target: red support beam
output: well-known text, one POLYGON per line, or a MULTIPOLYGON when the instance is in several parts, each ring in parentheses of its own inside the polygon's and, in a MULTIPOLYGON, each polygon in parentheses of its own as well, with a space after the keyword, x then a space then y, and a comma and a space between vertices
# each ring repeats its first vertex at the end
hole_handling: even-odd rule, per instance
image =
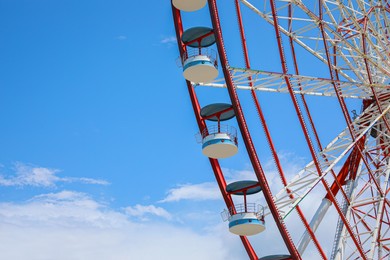
MULTIPOLYGON (((287 184, 287 180, 278 155, 269 129, 259 101, 256 93, 252 87, 251 92, 251 95, 255 105, 262 126, 271 152, 274 159, 275 165, 282 183, 286 188, 287 184)), ((237 14, 238 24, 240 31, 241 42, 246 66, 246 68, 250 69, 250 63, 249 54, 246 42, 244 27, 242 19, 241 11, 239 1, 235 0, 236 14, 237 14)), ((326 255, 321 246, 302 211, 299 205, 296 208, 297 213, 311 238, 319 253, 323 259, 326 259, 326 255)), ((294 196, 288 188, 287 192, 292 200, 294 196)), ((249 76, 249 83, 251 87, 253 86, 251 79, 249 76)), ((293 53, 294 58, 295 60, 295 54, 293 53)), ((304 98, 303 94, 302 96, 303 100, 304 98)))
POLYGON ((271 191, 257 155, 251 136, 248 129, 235 87, 230 73, 228 69, 228 61, 223 41, 216 0, 208 0, 209 10, 216 38, 216 42, 223 72, 231 101, 234 108, 237 120, 244 143, 253 168, 259 182, 262 188, 265 199, 271 211, 273 217, 285 244, 293 259, 302 259, 294 244, 283 221, 281 221, 281 216, 274 202, 271 191))
MULTIPOLYGON (((234 208, 234 204, 232 199, 230 195, 226 191, 226 182, 221 168, 219 164, 218 160, 209 158, 210 163, 212 168, 221 193, 226 204, 227 208, 234 208)), ((200 106, 196 94, 192 85, 189 81, 186 80, 186 83, 196 119, 200 132, 207 128, 206 124, 200 115, 200 106)), ((179 51, 181 57, 185 53, 186 49, 185 45, 181 41, 181 36, 183 32, 183 28, 181 16, 180 11, 172 5, 173 18, 175 27, 176 35, 179 51)), ((239 236, 246 250, 248 255, 251 260, 258 260, 256 253, 246 236, 239 236)))

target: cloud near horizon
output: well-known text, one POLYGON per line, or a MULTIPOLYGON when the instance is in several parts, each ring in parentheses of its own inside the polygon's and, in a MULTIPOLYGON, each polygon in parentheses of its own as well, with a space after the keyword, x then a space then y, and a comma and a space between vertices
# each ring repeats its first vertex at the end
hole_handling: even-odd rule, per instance
MULTIPOLYGON (((227 225, 219 219, 219 209, 210 211, 200 208, 180 208, 180 212, 169 212, 164 207, 173 205, 131 205, 117 209, 110 208, 108 203, 95 200, 87 193, 65 190, 59 192, 39 194, 23 202, 0 202, 0 249, 4 258, 25 260, 52 259, 65 260, 72 259, 119 259, 167 259, 176 260, 185 258, 190 260, 195 259, 215 260, 224 259, 246 259, 247 255, 238 237, 229 233, 227 225)), ((158 202, 177 202, 180 207, 180 202, 186 200, 200 201, 209 200, 219 207, 222 197, 215 181, 202 183, 178 185, 168 191, 165 197, 158 202)), ((24 170, 18 169, 13 176, 5 178, 0 176, 0 187, 5 180, 14 184, 9 186, 24 186, 50 187, 71 178, 58 176, 59 170, 28 166, 24 170), (24 176, 28 173, 33 176, 24 176)), ((267 231, 252 238, 253 244, 261 256, 285 252, 284 246, 271 217, 267 217, 267 231)), ((249 170, 240 170, 224 169, 228 183, 233 180, 250 179, 254 173, 249 170)), ((290 221, 295 239, 299 239, 302 229, 293 213, 290 221)), ((307 197, 308 204, 313 205, 319 198, 307 197)), ((331 241, 326 231, 319 230, 326 241, 331 241)), ((276 174, 271 167, 267 174, 276 174)), ((309 248, 307 255, 314 251, 309 248)), ((295 172, 295 167, 288 170, 295 172)), ((83 178, 77 178, 78 182, 83 178)), ((326 229, 326 225, 321 226, 326 229)))
MULTIPOLYGON (((57 193, 40 194, 27 201, 19 203, 12 202, 0 203, 0 246, 1 254, 4 259, 24 259, 28 260, 49 259, 65 260, 74 259, 117 259, 166 259, 177 260, 185 258, 190 259, 220 260, 226 259, 232 254, 238 254, 230 247, 226 247, 223 239, 213 231, 194 231, 190 227, 168 222, 151 220, 143 223, 131 221, 128 216, 145 213, 153 215, 163 220, 169 219, 170 213, 159 207, 138 205, 128 207, 124 210, 115 210, 83 193, 71 191, 62 191, 57 193)), ((237 242, 237 248, 242 246, 237 242)))
POLYGON ((163 38, 160 42, 164 44, 176 43, 177 40, 175 36, 171 36, 163 38))
POLYGON ((202 183, 196 184, 191 184, 177 185, 177 187, 171 189, 167 192, 167 196, 162 200, 158 201, 162 203, 167 202, 175 202, 183 200, 195 200, 199 201, 206 200, 217 200, 221 199, 221 195, 217 185, 215 182, 206 182, 202 183))
POLYGON ((162 207, 157 207, 153 205, 142 205, 138 204, 134 206, 130 206, 125 208, 125 212, 130 216, 135 217, 141 220, 146 221, 150 219, 147 216, 153 215, 156 216, 161 217, 167 220, 172 220, 172 215, 162 207))
POLYGON ((109 182, 99 179, 88 178, 82 177, 78 178, 74 177, 59 177, 60 170, 34 166, 22 163, 16 163, 14 167, 14 174, 6 177, 4 175, 0 175, 0 186, 22 186, 45 187, 56 187, 56 183, 75 183, 75 182, 88 184, 103 185, 109 185, 109 182))

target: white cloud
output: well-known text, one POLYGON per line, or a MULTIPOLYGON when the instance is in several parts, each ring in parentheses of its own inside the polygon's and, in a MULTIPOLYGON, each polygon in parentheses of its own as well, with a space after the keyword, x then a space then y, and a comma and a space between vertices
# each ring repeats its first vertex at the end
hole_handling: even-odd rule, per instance
POLYGON ((56 183, 63 182, 79 182, 89 184, 93 184, 106 185, 110 184, 107 181, 103 180, 81 177, 82 178, 66 177, 60 177, 56 175, 61 171, 54 169, 33 166, 21 163, 15 163, 15 174, 7 177, 0 175, 0 186, 23 186, 46 187, 55 187, 56 183))
POLYGON ((170 202, 184 200, 217 200, 221 199, 221 195, 217 185, 215 182, 207 182, 203 183, 197 184, 192 184, 178 185, 178 187, 169 190, 167 196, 159 202, 170 202))
MULTIPOLYGON (((185 200, 195 200, 199 201, 206 200, 222 200, 222 196, 216 182, 203 182, 205 183, 193 184, 177 185, 177 187, 171 189, 167 192, 167 196, 159 202, 169 202, 185 200)), ((256 176, 253 170, 249 169, 238 170, 226 168, 222 168, 227 184, 235 181, 246 180, 257 180, 256 176)), ((286 163, 284 170, 287 177, 290 177, 299 171, 299 163, 302 163, 302 158, 294 158, 292 154, 282 153, 280 155, 281 161, 286 163)), ((269 185, 273 187, 275 190, 279 191, 282 187, 278 173, 276 170, 272 160, 269 160, 265 165, 265 169, 269 185)))
POLYGON ((31 200, 34 201, 55 202, 74 201, 80 201, 89 200, 89 196, 87 194, 80 192, 71 191, 63 190, 63 191, 56 193, 50 193, 38 195, 33 197, 31 200))
MULTIPOLYGON (((139 204, 126 207, 120 210, 112 210, 107 204, 96 201, 84 193, 64 190, 56 193, 41 194, 23 203, 0 203, 0 249, 5 259, 56 259, 60 260, 65 259, 173 259, 243 259, 248 258, 238 237, 229 233, 227 223, 222 222, 219 217, 220 207, 216 206, 215 210, 207 211, 200 209, 193 211, 182 209, 179 217, 160 206, 139 204)), ((204 183, 180 185, 168 191, 167 196, 160 202, 166 202, 188 200, 214 200, 220 205, 222 200, 217 184, 213 181, 204 183)), ((285 253, 285 247, 271 216, 266 216, 266 231, 250 239, 260 257, 267 255, 285 253)), ((298 218, 293 214, 287 219, 291 234, 296 241, 301 237, 303 228, 298 218)), ((253 173, 249 170, 236 171, 225 172, 228 180, 252 179, 253 173)), ((313 206, 320 198, 316 192, 304 200, 303 210, 313 213, 312 209, 304 206, 313 206)), ((327 225, 322 225, 323 230, 317 231, 322 241, 333 241, 327 231, 327 225)), ((308 248, 307 256, 316 252, 312 248, 308 248)), ((53 178, 52 184, 58 182, 56 173, 53 178)), ((270 167, 266 174, 276 174, 270 167)), ((257 199, 263 198, 261 194, 253 196, 257 199)))
POLYGON ((228 183, 241 180, 257 180, 256 177, 256 176, 253 170, 246 169, 242 170, 236 170, 227 168, 223 168, 224 175, 226 179, 227 183, 228 183))
MULTIPOLYGON (((98 202, 85 193, 64 190, 57 193, 41 194, 24 203, 0 203, 0 247, 2 258, 7 259, 33 260, 48 259, 68 260, 77 259, 93 259, 100 260, 113 259, 117 260, 134 259, 167 259, 176 260, 185 258, 190 259, 220 260, 225 259, 246 259, 247 255, 238 237, 228 232, 228 223, 218 220, 214 222, 217 212, 207 212, 195 221, 205 223, 194 232, 188 225, 193 219, 181 224, 162 217, 158 222, 154 219, 150 221, 139 223, 131 221, 127 216, 139 214, 136 212, 149 212, 155 216, 164 215, 165 209, 151 205, 146 206, 138 205, 128 207, 123 210, 113 210, 104 203, 98 202)), ((271 217, 266 218, 266 231, 256 236, 249 237, 260 257, 267 255, 287 253, 271 217)), ((293 220, 297 223, 292 224, 292 233, 302 234, 302 229, 295 224, 300 222, 297 218, 293 220)), ((309 251, 305 256, 310 255, 314 251, 309 251)))
POLYGON ((84 193, 69 191, 63 191, 56 193, 51 193, 39 195, 34 197, 25 203, 16 204, 14 203, 0 203, 0 223, 4 224, 4 222, 14 225, 27 227, 36 226, 51 226, 74 227, 81 225, 88 227, 114 227, 119 226, 127 221, 125 216, 112 211, 105 211, 106 207, 101 203, 97 202, 84 193))
POLYGON ((127 36, 121 35, 119 36, 117 36, 116 39, 119 40, 124 41, 122 40, 127 40, 127 36))
MULTIPOLYGON (((154 259, 194 259, 217 260, 228 259, 232 254, 236 254, 235 249, 225 246, 225 241, 217 234, 210 231, 194 232, 189 227, 170 222, 158 222, 153 221, 138 223, 130 221, 125 212, 111 209, 106 205, 94 200, 86 194, 72 191, 63 191, 58 193, 43 194, 23 203, 0 203, 0 250, 3 259, 29 259, 27 260, 50 259, 64 260, 75 259, 116 259, 141 259, 145 260, 154 259)), ((157 207, 141 206, 127 207, 164 215, 157 207)), ((237 248, 241 247, 237 237, 237 248)), ((246 258, 244 254, 237 258, 246 258)))
POLYGON ((125 212, 130 216, 136 217, 142 220, 149 220, 145 217, 148 215, 153 215, 164 218, 164 219, 171 220, 172 216, 169 212, 164 209, 160 207, 157 207, 153 205, 147 205, 147 206, 136 204, 138 205, 136 205, 132 207, 130 206, 125 208, 125 212))
MULTIPOLYGON (((216 183, 212 182, 204 182, 206 183, 180 185, 168 191, 167 195, 161 202, 169 202, 185 200, 223 200, 216 183)), ((256 236, 250 238, 257 251, 262 253, 258 256, 277 254, 288 254, 282 239, 271 215, 266 216, 266 224, 267 228, 265 232, 256 236), (262 245, 261 247, 255 245, 262 245), (271 243, 266 241, 272 241, 271 243)), ((324 248, 331 251, 332 240, 334 235, 328 230, 330 226, 334 227, 337 222, 334 211, 330 210, 326 218, 316 233, 324 248)), ((301 170, 304 164, 304 160, 289 153, 279 153, 280 158, 286 178, 290 179, 301 170)), ((309 222, 325 193, 321 185, 318 189, 314 189, 302 203, 301 208, 304 212, 309 222)), ((278 192, 282 185, 279 175, 272 160, 264 162, 264 168, 268 182, 274 192, 278 192)), ((257 180, 254 172, 250 169, 239 170, 231 169, 223 169, 224 175, 228 183, 240 180, 257 180)), ((297 215, 294 211, 285 221, 290 230, 290 234, 297 243, 301 237, 305 228, 297 215)), ((221 237, 225 240, 234 236, 228 233, 227 222, 215 227, 214 233, 221 237)), ((248 201, 266 205, 263 194, 259 193, 248 198, 248 201)), ((311 242, 304 256, 313 259, 318 256, 317 252, 311 242)), ((218 214, 216 211, 205 214, 193 212, 186 217, 193 217, 195 221, 202 221, 201 217, 208 215, 218 214)), ((236 196, 232 198, 238 203, 242 203, 242 198, 236 196)), ((241 244, 235 241, 230 243, 236 246, 241 244)))
POLYGON ((79 182, 87 184, 105 185, 109 185, 110 184, 109 182, 105 180, 97 179, 83 177, 77 178, 71 177, 67 177, 65 178, 61 178, 61 181, 66 182, 79 182))
POLYGON ((41 186, 45 187, 54 186, 54 183, 59 181, 61 179, 55 175, 59 172, 58 170, 45 168, 41 167, 34 167, 19 163, 15 164, 15 175, 8 178, 3 177, 5 176, 0 176, 0 185, 7 186, 41 186))
POLYGON ((166 37, 161 40, 161 43, 166 44, 172 43, 176 43, 177 40, 175 36, 168 36, 170 37, 166 37))

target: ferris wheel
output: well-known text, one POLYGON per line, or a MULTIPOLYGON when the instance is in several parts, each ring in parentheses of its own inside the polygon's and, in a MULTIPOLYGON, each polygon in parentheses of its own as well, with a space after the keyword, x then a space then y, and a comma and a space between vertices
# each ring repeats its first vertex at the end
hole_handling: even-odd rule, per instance
POLYGON ((390 259, 390 203, 389 199, 390 151, 390 3, 386 0, 230 0, 172 0, 172 7, 181 64, 200 133, 203 154, 208 157, 227 208, 223 215, 229 224, 229 230, 240 237, 250 259, 390 259), (306 165, 292 174, 287 174, 274 140, 282 131, 272 131, 259 98, 264 93, 289 96, 300 133, 310 158, 306 165), (233 157, 238 151, 238 135, 244 143, 239 145, 248 154, 257 181, 243 180, 227 183, 219 159, 233 157), (323 137, 324 129, 332 130, 332 124, 320 126, 310 103, 311 97, 316 97, 316 103, 331 100, 337 104, 337 110, 323 107, 324 113, 337 113, 341 115, 344 127, 330 139, 323 137), (272 255, 263 255, 255 250, 248 236, 266 232, 269 221, 276 226, 284 248, 272 255), (280 178, 280 190, 273 189, 258 155, 259 147, 253 137, 260 128, 267 143, 269 150, 280 178), (265 71, 257 61, 257 52, 267 52, 267 48, 260 47, 265 37, 272 37, 276 47, 279 69, 265 71), (201 107, 195 87, 223 88, 229 93, 230 103, 214 103, 201 107), (200 9, 208 8, 212 27, 199 26, 187 28, 182 18, 184 13, 194 21, 200 9), (231 29, 226 21, 235 20, 238 33, 233 42, 224 37, 231 29), (253 205, 247 202, 247 196, 263 196, 265 205, 253 205), (233 5, 236 19, 226 18, 223 11, 228 2, 233 5), (244 54, 242 64, 234 57, 230 60, 233 49, 244 54), (260 127, 254 128, 248 121, 248 117, 255 114, 260 127), (358 100, 362 111, 351 110, 350 100, 358 100), (253 103, 247 104, 248 100, 240 97, 242 92, 250 93, 253 103), (237 130, 227 123, 235 119, 238 126, 237 130), (236 203, 233 197, 241 197, 244 203, 236 203), (327 236, 321 236, 320 228, 327 230, 327 236), (265 26, 273 34, 264 34, 265 26), (257 44, 257 48, 250 48, 248 43, 257 44), (257 32, 257 38, 250 35, 251 31, 257 32), (304 74, 303 71, 312 71, 311 75, 304 74))

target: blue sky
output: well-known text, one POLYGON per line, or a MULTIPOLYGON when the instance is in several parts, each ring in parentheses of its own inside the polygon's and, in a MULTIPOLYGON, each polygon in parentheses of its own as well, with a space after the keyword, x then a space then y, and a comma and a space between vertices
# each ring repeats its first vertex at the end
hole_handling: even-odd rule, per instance
MULTIPOLYGON (((0 252, 7 259, 106 259, 184 259, 236 259, 247 257, 238 237, 230 235, 219 214, 225 207, 216 187, 210 166, 195 139, 197 128, 181 71, 176 65, 178 55, 169 1, 143 1, 0 0, 0 252)), ((305 163, 308 154, 303 145, 303 136, 292 139, 284 129, 298 129, 296 122, 289 119, 293 115, 287 95, 281 97, 264 94, 263 99, 266 114, 272 128, 281 133, 275 141, 289 169, 295 169, 305 163)), ((241 150, 237 157, 221 162, 228 179, 254 178, 245 151, 241 150)), ((203 106, 213 102, 229 101, 225 89, 200 89, 198 93, 203 106)), ((210 25, 205 9, 198 13, 198 18, 184 17, 186 27, 197 25, 210 25)), ((271 51, 258 59, 269 61, 261 69, 278 69, 278 57, 271 51)), ((268 152, 264 151, 260 156, 271 177, 275 174, 268 152)), ((323 117, 319 124, 327 125, 334 117, 316 108, 323 117)), ((343 128, 335 126, 323 137, 327 141, 343 128)), ((277 248, 263 248, 261 238, 254 238, 259 249, 279 252, 277 248)), ((257 147, 266 146, 265 140, 261 138, 257 147)), ((233 37, 229 43, 233 46, 239 38, 233 37)), ((269 44, 275 44, 270 33, 269 44)), ((231 47, 233 62, 236 55, 231 47)), ((266 237, 274 237, 272 230, 266 237)))

